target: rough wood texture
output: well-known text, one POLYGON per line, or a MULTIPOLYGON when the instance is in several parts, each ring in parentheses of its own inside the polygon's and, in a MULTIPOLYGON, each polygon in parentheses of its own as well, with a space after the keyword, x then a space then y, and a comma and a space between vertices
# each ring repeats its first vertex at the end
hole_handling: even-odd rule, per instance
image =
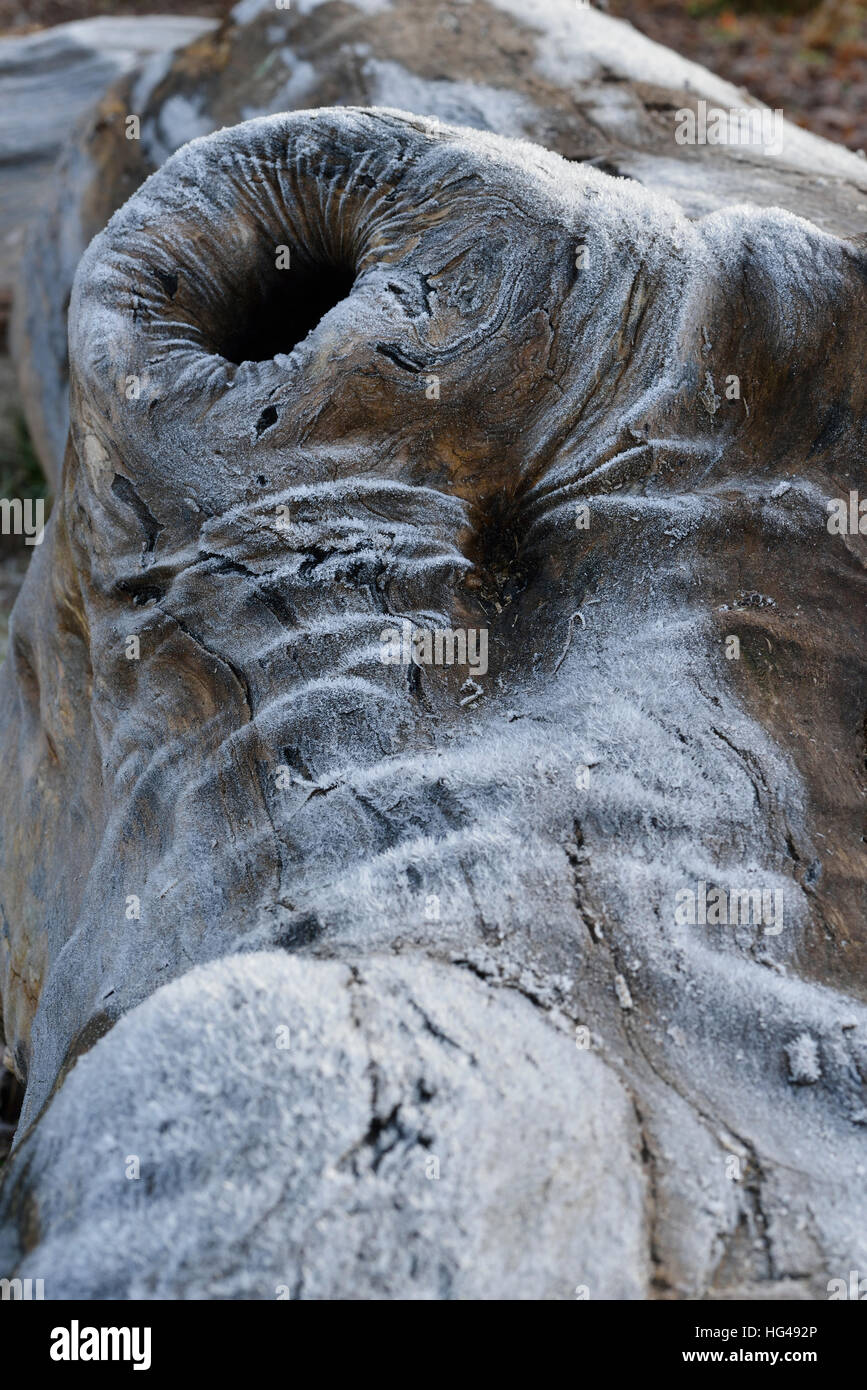
POLYGON ((535 147, 392 113, 346 109, 257 120, 184 148, 113 219, 82 261, 71 306, 72 429, 60 497, 14 614, 11 654, 0 673, 3 1024, 28 1093, 3 1193, 3 1271, 51 1279, 61 1295, 354 1296, 598 1296, 823 1297, 827 1280, 865 1265, 865 1124, 864 537, 829 533, 826 501, 865 484, 865 253, 787 212, 739 208, 689 221, 675 203, 535 147), (460 669, 382 664, 381 634, 401 624, 489 631, 489 671, 460 669), (781 895, 772 921, 685 925, 677 896, 700 885, 781 895), (125 1180, 125 1156, 139 1155, 146 1183, 125 1180))
POLYGON ((748 94, 636 33, 630 26, 570 0, 363 0, 363 4, 310 0, 279 12, 269 0, 244 0, 227 26, 204 35, 170 61, 158 56, 114 85, 72 142, 51 185, 51 206, 30 240, 16 304, 15 351, 30 430, 50 479, 58 480, 68 430, 66 312, 74 270, 87 244, 142 181, 184 142, 254 116, 338 104, 393 107, 536 142, 574 160, 634 178, 650 189, 674 197, 691 217, 741 202, 786 208, 839 235, 861 235, 867 225, 867 165, 849 152, 787 124, 782 151, 768 153, 749 147, 675 144, 675 111, 705 102, 727 109, 756 104, 748 94), (126 116, 141 116, 141 141, 126 139, 126 116))

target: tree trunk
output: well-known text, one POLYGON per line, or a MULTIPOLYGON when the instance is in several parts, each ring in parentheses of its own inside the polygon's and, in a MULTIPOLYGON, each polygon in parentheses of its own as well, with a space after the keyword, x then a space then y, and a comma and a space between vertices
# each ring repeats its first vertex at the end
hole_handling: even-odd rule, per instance
MULTIPOLYGON (((858 520, 865 442, 865 252, 782 210, 726 207, 696 219, 654 191, 529 145, 400 113, 341 108, 254 120, 185 147, 129 201, 84 254, 70 315, 71 429, 59 499, 13 616, 10 656, 0 672, 3 1026, 27 1096, 0 1203, 3 1272, 50 1278, 49 1297, 506 1297, 815 1297, 866 1259, 862 1160, 865 1111, 864 540, 858 520)), ((853 185, 831 180, 826 217, 846 219, 853 185)), ((694 160, 697 197, 712 155, 672 145, 671 165, 694 160)))

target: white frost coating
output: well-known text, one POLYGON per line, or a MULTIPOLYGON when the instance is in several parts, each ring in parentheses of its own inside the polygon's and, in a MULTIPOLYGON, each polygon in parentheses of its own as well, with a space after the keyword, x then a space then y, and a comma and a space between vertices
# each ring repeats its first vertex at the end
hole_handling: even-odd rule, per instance
POLYGON ((75 21, 55 26, 48 30, 21 37, 3 39, 0 43, 0 62, 23 61, 32 52, 69 43, 78 43, 85 49, 112 55, 121 70, 126 70, 139 60, 143 53, 172 51, 216 27, 215 20, 192 17, 152 15, 137 17, 100 17, 75 21))
POLYGON ((318 78, 314 65, 307 61, 297 59, 291 48, 287 46, 281 49, 279 55, 289 75, 284 84, 273 96, 266 107, 248 105, 242 109, 241 115, 244 120, 250 120, 269 114, 277 105, 290 110, 298 106, 316 86, 318 78))
POLYGON ((677 84, 729 105, 733 96, 740 105, 744 98, 735 87, 707 70, 646 37, 627 23, 604 14, 594 8, 575 5, 571 0, 491 0, 495 7, 508 13, 521 23, 538 30, 541 36, 537 49, 538 66, 548 78, 566 87, 594 77, 603 65, 614 73, 637 81, 671 87, 677 84))
POLYGON ((156 87, 162 82, 171 70, 173 53, 154 53, 143 64, 131 91, 131 106, 133 112, 138 113, 144 109, 156 87))
MULTIPOLYGON (((677 350, 690 324, 718 344, 727 315, 710 313, 714 295, 749 245, 766 319, 782 352, 798 341, 798 324, 822 308, 841 274, 840 246, 795 217, 736 209, 692 227, 670 203, 622 181, 571 166, 529 144, 506 148, 491 133, 463 132, 461 155, 483 166, 486 189, 474 196, 482 236, 489 203, 502 189, 534 209, 525 226, 530 239, 537 219, 562 219, 592 238, 595 255, 566 300, 560 339, 581 348, 571 376, 573 395, 552 400, 540 420, 527 419, 523 442, 531 452, 559 444, 544 484, 573 485, 595 476, 597 487, 640 465, 646 442, 635 432, 657 400, 653 445, 683 469, 685 493, 650 490, 645 499, 622 495, 593 498, 594 526, 622 536, 624 521, 645 522, 628 565, 608 567, 605 587, 582 601, 582 627, 573 629, 574 606, 554 604, 545 631, 527 632, 529 649, 563 655, 497 689, 495 674, 482 698, 455 721, 444 750, 408 738, 385 749, 371 737, 407 702, 371 659, 368 619, 351 600, 334 608, 332 576, 341 570, 348 545, 363 576, 385 553, 382 517, 394 518, 392 579, 402 584, 427 565, 438 530, 413 549, 422 506, 437 523, 460 520, 460 504, 453 496, 429 508, 427 492, 368 476, 363 486, 333 474, 372 468, 364 441, 306 453, 303 484, 292 485, 294 475, 276 434, 258 446, 273 498, 295 496, 289 545, 254 523, 263 500, 219 475, 210 498, 214 447, 231 439, 233 466, 242 474, 238 419, 255 420, 272 377, 276 393, 267 398, 282 406, 298 397, 284 364, 252 363, 235 373, 226 404, 196 395, 194 429, 190 432, 175 360, 169 357, 160 449, 165 453, 135 460, 137 484, 163 518, 174 490, 187 488, 213 515, 196 538, 211 558, 227 555, 234 563, 211 575, 211 630, 203 632, 205 661, 216 648, 253 676, 255 717, 234 727, 204 770, 197 765, 175 799, 175 840, 159 862, 145 862, 159 902, 167 885, 182 882, 187 908, 172 906, 169 941, 203 903, 202 920, 212 920, 215 876, 194 882, 188 866, 206 862, 198 820, 217 800, 209 791, 225 764, 254 737, 270 750, 296 746, 296 730, 303 732, 308 768, 299 767, 264 825, 253 818, 247 849, 255 855, 286 831, 298 860, 291 873, 291 906, 275 900, 270 880, 244 917, 244 945, 270 945, 279 935, 311 919, 327 932, 327 947, 351 960, 404 940, 472 954, 481 971, 545 1001, 552 982, 568 974, 584 992, 572 1014, 615 1041, 624 1025, 640 1025, 658 1071, 686 1096, 699 1093, 715 1121, 742 1139, 759 1158, 767 1225, 776 1232, 785 1215, 786 1237, 823 1202, 822 1246, 861 1259, 851 1243, 867 1228, 839 1189, 860 1136, 850 1133, 861 1093, 851 1061, 833 1041, 835 1017, 845 1007, 845 1018, 857 1013, 851 1002, 781 972, 796 966, 810 901, 792 870, 792 857, 769 835, 761 785, 789 809, 802 863, 812 862, 804 783, 766 733, 742 712, 711 645, 704 610, 682 600, 667 552, 685 577, 700 547, 710 554, 727 516, 736 523, 741 498, 712 477, 688 483, 689 470, 720 450, 701 418, 697 434, 668 419, 665 400, 676 396, 681 368, 677 350), (762 886, 785 893, 785 931, 770 940, 746 923, 735 931, 679 926, 673 917, 678 892, 699 880, 762 886), (271 661, 281 650, 266 612, 250 619, 251 574, 264 572, 304 605, 293 625, 311 659, 285 679, 271 661), (590 415, 611 371, 612 344, 640 261, 648 283, 659 288, 625 365, 619 362, 613 404, 590 415), (822 1084, 804 1090, 788 1086, 782 1061, 793 1039, 821 1040, 822 1084), (424 891, 441 894, 442 913, 435 933, 424 927, 424 891), (575 767, 594 768, 576 806, 575 767), (617 960, 596 950, 602 920, 617 960), (356 707, 371 714, 338 728, 336 717, 356 707), (342 829, 364 818, 364 839, 346 840, 342 829), (320 553, 301 584, 297 581, 304 554, 320 553), (264 681, 261 643, 267 640, 271 675, 264 681), (576 431, 577 405, 586 405, 588 417, 576 431)), ((203 235, 212 224, 224 236, 218 180, 210 176, 225 135, 193 143, 119 214, 83 265, 91 289, 104 287, 85 316, 80 278, 71 312, 73 361, 82 378, 89 353, 100 363, 89 390, 114 402, 116 373, 106 369, 119 304, 127 302, 117 287, 109 294, 112 252, 148 261, 140 230, 166 218, 166 208, 199 206, 203 235), (190 175, 181 192, 169 186, 174 171, 190 175)), ((367 151, 366 124, 376 120, 379 140, 390 132, 389 118, 351 110, 258 121, 235 137, 263 141, 289 131, 299 160, 312 161, 319 129, 355 129, 355 147, 367 151)), ((223 1144, 212 1145, 207 1115, 194 1136, 195 1163, 204 1143, 208 1157, 180 1198, 166 1178, 166 1215, 177 1200, 196 1264, 196 1222, 211 1226, 221 1183, 227 1180, 223 1144)), ((370 1115, 366 1085, 354 1088, 351 1119, 330 1109, 334 1091, 313 1085, 311 1143, 316 1151, 356 1152, 370 1115)), ((56 1131, 47 1126, 48 1144, 81 1114, 79 1150, 94 1124, 82 1080, 109 1091, 112 1042, 93 1049, 99 1073, 82 1060, 53 1105, 56 1131)), ((367 343, 381 324, 382 285, 374 266, 331 323, 342 349, 354 334, 367 343)), ((100 985, 119 993, 166 963, 157 930, 131 937, 100 985)), ((51 1253, 74 1286, 82 1230, 98 1207, 89 1169, 69 1179, 86 1192, 75 1224, 44 1228, 63 1245, 51 1253)), ((447 212, 439 171, 454 172, 446 142, 417 151, 419 182, 402 194, 415 210, 426 196, 438 196, 447 212)), ((184 1014, 195 1041, 168 1010, 164 1045, 212 1082, 200 1055, 208 1037, 193 1004, 184 1014)), ((371 1104, 384 1121, 404 1092, 392 1084, 394 1066, 412 1080, 408 1049, 380 1030, 386 1060, 371 1104)), ((319 1076, 314 1021, 288 1098, 279 1093, 269 1134, 281 1161, 293 1150, 282 1149, 273 1118, 289 1113, 310 1079, 319 1076)), ((553 496, 536 489, 540 553, 569 542, 553 496)), ((245 1184, 228 1230, 255 1227, 258 1200, 278 1201, 281 1192, 245 1184)), ((237 1025, 216 1027, 208 1057, 222 1057, 221 1035, 232 1036, 238 1070, 259 1079, 248 1038, 236 1039, 237 1025)), ((441 975, 433 982, 449 1017, 435 1026, 452 1036, 465 1015, 452 981, 441 975)), ((38 1020, 31 1087, 51 1082, 48 1023, 38 1020)), ((487 1133, 477 1094, 462 1091, 450 1106, 462 1128, 472 1118, 487 1133)), ((178 552, 172 614, 191 610, 185 594, 191 559, 178 552)), ((42 993, 67 1011, 74 983, 57 972, 42 993)), ((503 1052, 492 1071, 524 1092, 524 1069, 503 1052)), ((307 1215, 317 1179, 315 1163, 290 1191, 307 1215)), ((324 1018, 328 992, 317 989, 312 973, 301 980, 300 994, 324 1018)), ((123 1271, 137 1233, 126 1230, 104 1279, 123 1271)), ((418 1005, 424 989, 425 963, 407 962, 407 990, 418 1005)), ((798 1074, 807 1079, 818 1069, 818 1045, 797 1047, 798 1074)), ((117 645, 115 624, 94 640, 97 669, 117 645)), ((315 330, 293 357, 314 362, 327 330, 315 330)), ((470 270, 473 285, 505 280, 501 263, 470 270)), ((384 1232, 380 1248, 392 1257, 406 1248, 401 1227, 384 1232)), ((266 979, 278 1022, 289 1024, 278 980, 266 979)), ((316 1278, 331 1278, 333 1253, 306 1261, 316 1278)), ((434 602, 427 583, 411 589, 407 610, 434 602)), ((220 1020, 212 974, 194 976, 220 1020)), ((672 1182, 696 1170, 692 1154, 671 1163, 672 1182)), ((816 1250, 779 1266, 816 1270, 816 1250)), ((346 1043, 347 1068, 374 1058, 358 1057, 359 1039, 346 1043)), ((495 1084, 481 1099, 500 1117, 503 1104, 495 1084)), ((92 879, 118 858, 110 838, 92 879)), ((429 254, 451 257, 455 225, 446 225, 446 243, 429 254)), ((337 1191, 327 1220, 339 1222, 347 1208, 337 1191)), ((710 365, 698 344, 694 390, 710 365)), ((329 1083, 342 1074, 339 1058, 325 1057, 329 1083)), ((769 469, 752 487, 772 490, 778 473, 769 469)), ((737 1211, 718 1217, 720 1232, 737 1228, 737 1211)), ((388 972, 377 976, 371 994, 392 989, 388 972)), ((271 1005, 241 1012, 251 1027, 271 1005)), ((330 169, 325 188, 352 186, 330 169)), ((123 765, 110 746, 103 748, 105 765, 123 765)), ((40 1181, 48 1193, 56 1179, 48 1164, 40 1181)), ((155 1008, 145 1029, 162 1038, 155 1008)), ((496 1177, 478 1154, 473 1172, 496 1177)), ((434 313, 449 279, 430 293, 434 313)), ((238 980, 244 967, 227 962, 226 974, 238 980)), ((667 1102, 653 1101, 654 1125, 667 1102)), ((709 1263, 717 1229, 705 1241, 709 1263)), ((188 246, 173 244, 177 256, 192 255, 188 246)), ((452 1206, 442 1224, 464 1214, 452 1206)))
POLYGON ((155 164, 160 164, 182 146, 197 138, 210 134, 213 129, 213 120, 202 112, 202 99, 193 100, 176 93, 161 106, 156 128, 146 128, 143 139, 148 154, 155 164))
POLYGON ((371 105, 402 109, 460 124, 467 123, 505 135, 526 138, 533 122, 540 114, 534 104, 517 93, 477 82, 429 80, 416 75, 398 63, 370 58, 364 63, 364 73, 370 84, 371 105))
POLYGON ((295 106, 316 85, 317 73, 314 65, 307 61, 297 59, 289 46, 281 49, 280 55, 290 75, 281 91, 280 97, 288 107, 295 106))
MULTIPOLYGON (((90 20, 62 25, 24 38, 0 39, 0 163, 14 167, 27 163, 28 157, 43 159, 53 155, 81 113, 100 98, 111 82, 151 54, 159 61, 214 27, 211 21, 151 17, 142 19, 90 20)), ((7 188, 4 193, 4 215, 0 225, 0 242, 12 223, 16 195, 7 188)))
POLYGON ((625 1010, 631 1010, 633 1006, 632 996, 627 983, 623 975, 617 974, 614 979, 614 986, 616 995, 621 1008, 625 1010))
POLYGON ((638 1153, 636 1120, 626 1089, 598 1056, 576 1050, 571 1038, 515 991, 492 991, 469 971, 421 960, 365 958, 354 966, 261 952, 208 965, 161 989, 81 1059, 26 1151, 36 1170, 44 1241, 18 1261, 8 1220, 0 1234, 0 1268, 50 1270, 52 1297, 276 1297, 282 1285, 295 1297, 570 1299, 579 1276, 600 1298, 639 1299, 647 1276, 645 1181, 638 1153), (130 1153, 141 1156, 140 1182, 123 1179, 130 1153))
MULTIPOLYGON (((595 78, 602 67, 630 80, 676 90, 678 86, 725 108, 761 107, 749 94, 706 69, 642 35, 627 23, 604 14, 594 8, 576 5, 570 0, 490 0, 493 5, 522 23, 539 31, 536 56, 538 69, 545 77, 563 87, 574 87, 577 96, 580 83, 595 78)), ((818 168, 837 176, 864 182, 864 163, 848 150, 785 121, 781 162, 807 168, 813 173, 818 168)), ((764 156, 746 149, 743 157, 758 161, 764 156)), ((676 153, 672 120, 672 153, 676 153)))
POLYGON ((793 1083, 803 1085, 817 1083, 821 1078, 821 1063, 817 1043, 809 1033, 802 1033, 786 1049, 789 1065, 790 1079, 793 1083))
MULTIPOLYGON (((247 23, 266 13, 277 16, 295 13, 301 15, 309 14, 322 5, 329 3, 329 0, 292 0, 285 10, 278 9, 274 0, 241 0, 231 11, 231 18, 234 23, 239 25, 247 23)), ((391 8, 391 0, 348 0, 357 11, 369 14, 374 14, 384 9, 391 8)))

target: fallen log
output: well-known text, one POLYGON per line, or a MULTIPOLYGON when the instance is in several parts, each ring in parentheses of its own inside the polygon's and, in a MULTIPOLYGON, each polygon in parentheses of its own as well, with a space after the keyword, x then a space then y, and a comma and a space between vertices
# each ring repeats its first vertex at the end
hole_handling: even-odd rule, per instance
POLYGON ((0 1265, 65 1297, 477 1297, 823 1297, 828 1281, 864 1261, 862 1164, 864 1111, 864 541, 828 503, 863 487, 865 252, 785 211, 738 208, 689 219, 674 201, 536 147, 395 112, 336 109, 255 120, 186 146, 141 188, 90 247, 77 273, 70 318, 72 424, 61 492, 15 611, 0 688, 3 759, 1 988, 5 1038, 28 1091, 1 1199, 0 1265), (445 635, 486 631, 486 670, 427 655, 462 650, 445 635))

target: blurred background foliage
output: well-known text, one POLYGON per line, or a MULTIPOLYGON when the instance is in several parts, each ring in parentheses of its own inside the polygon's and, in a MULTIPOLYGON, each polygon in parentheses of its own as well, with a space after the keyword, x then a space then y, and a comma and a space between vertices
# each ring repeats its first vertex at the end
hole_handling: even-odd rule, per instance
POLYGON ((737 85, 745 87, 773 108, 782 108, 788 120, 856 150, 867 149, 867 2, 860 0, 609 0, 608 12, 626 19, 653 39, 710 68, 737 85))

